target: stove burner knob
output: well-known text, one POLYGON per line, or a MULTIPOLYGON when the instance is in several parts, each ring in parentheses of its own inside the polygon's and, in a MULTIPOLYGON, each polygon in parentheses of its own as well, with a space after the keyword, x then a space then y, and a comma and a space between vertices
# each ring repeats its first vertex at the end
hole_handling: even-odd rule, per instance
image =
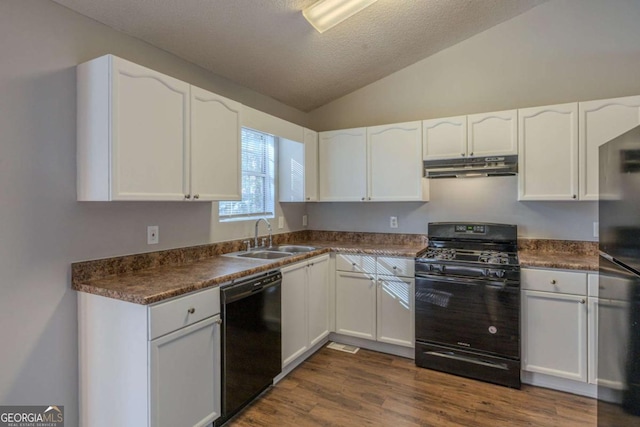
POLYGON ((496 270, 495 273, 496 277, 501 278, 503 278, 505 274, 505 271, 503 270, 496 270))
POLYGON ((434 264, 434 270, 440 272, 440 273, 444 273, 445 269, 445 267, 444 265, 440 265, 434 264))

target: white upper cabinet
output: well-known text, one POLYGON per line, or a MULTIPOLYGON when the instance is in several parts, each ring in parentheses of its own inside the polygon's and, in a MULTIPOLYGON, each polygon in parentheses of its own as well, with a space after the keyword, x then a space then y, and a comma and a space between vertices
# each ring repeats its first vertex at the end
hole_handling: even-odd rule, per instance
POLYGON ((423 160, 447 159, 459 157, 465 157, 467 152, 467 115, 447 118, 427 120, 423 121, 423 160))
POLYGON ((278 163, 279 171, 279 198, 280 202, 293 202, 318 201, 318 164, 318 136, 317 132, 307 129, 303 129, 304 132, 303 137, 304 141, 296 141, 283 138, 279 139, 278 153, 279 159, 278 163))
POLYGON ((421 201, 427 199, 424 190, 428 184, 422 176, 421 141, 421 121, 371 127, 367 128, 368 167, 368 200, 377 201, 421 201))
POLYGON ((187 83, 111 55, 107 55, 77 66, 77 200, 96 201, 125 200, 186 200, 239 198, 239 104, 196 89, 196 99, 192 98, 192 87, 187 83), (192 125, 191 107, 196 109, 196 122, 192 125), (191 131, 197 134, 192 146, 191 131))
POLYGON ((364 201, 367 197, 367 151, 366 128, 355 128, 342 130, 323 132, 319 133, 319 195, 321 201, 364 201))
POLYGON ((516 155, 518 151, 517 110, 508 110, 499 112, 476 114, 467 116, 467 155, 470 157, 476 157, 500 155, 516 155))
POLYGON ((578 103, 573 103, 559 105, 529 108, 518 110, 519 148, 518 200, 572 200, 578 197, 578 103))
POLYGON ((579 103, 579 157, 580 173, 579 194, 580 200, 598 200, 599 193, 598 184, 598 171, 599 167, 598 156, 600 145, 640 124, 640 95, 621 98, 598 100, 579 103))
POLYGON ((241 200, 241 162, 241 104, 202 89, 192 86, 191 91, 191 194, 194 199, 207 200, 241 200))
POLYGON ((304 128, 304 130, 305 176, 305 187, 304 201, 318 201, 318 133, 312 130, 304 128))

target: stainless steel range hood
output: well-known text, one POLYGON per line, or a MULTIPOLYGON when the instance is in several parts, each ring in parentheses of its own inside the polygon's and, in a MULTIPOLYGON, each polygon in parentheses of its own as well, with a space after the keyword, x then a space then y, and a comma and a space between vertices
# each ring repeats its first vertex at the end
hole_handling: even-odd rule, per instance
POLYGON ((517 174, 518 166, 518 158, 516 154, 509 156, 498 156, 452 159, 428 160, 424 160, 425 178, 462 178, 492 176, 509 176, 517 174))

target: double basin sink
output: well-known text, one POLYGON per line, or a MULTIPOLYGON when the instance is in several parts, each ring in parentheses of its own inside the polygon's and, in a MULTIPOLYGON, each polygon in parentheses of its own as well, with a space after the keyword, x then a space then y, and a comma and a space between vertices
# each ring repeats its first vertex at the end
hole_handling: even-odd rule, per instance
POLYGON ((268 260, 284 258, 298 254, 312 251, 316 249, 316 247, 300 245, 283 245, 267 248, 260 248, 251 250, 226 254, 227 256, 243 258, 262 259, 268 260))

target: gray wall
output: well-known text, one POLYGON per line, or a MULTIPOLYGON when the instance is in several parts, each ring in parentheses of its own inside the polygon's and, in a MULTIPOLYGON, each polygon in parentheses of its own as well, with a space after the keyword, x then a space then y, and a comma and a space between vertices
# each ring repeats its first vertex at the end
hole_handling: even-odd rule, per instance
MULTIPOLYGON (((70 289, 70 262, 206 243, 224 238, 230 232, 216 222, 215 203, 78 203, 75 194, 75 146, 76 112, 75 65, 109 52, 239 101, 290 121, 305 125, 306 114, 234 84, 151 46, 113 30, 47 0, 0 0, 0 180, 0 404, 64 404, 68 427, 77 425, 78 400, 76 292, 70 289), (160 245, 146 246, 146 225, 160 225, 160 245)), ((277 210, 286 217, 288 228, 299 228, 305 205, 291 205, 277 210)), ((251 227, 243 225, 234 228, 235 238, 252 233, 251 227)))
MULTIPOLYGON (((640 94, 640 24, 640 2, 636 0, 551 0, 525 13, 311 112, 309 119, 312 129, 325 130, 365 126, 560 103, 640 94)), ((569 239, 594 240, 592 223, 597 220, 597 208, 594 202, 565 203, 517 202, 515 177, 505 181, 491 180, 439 181, 433 184, 431 202, 425 205, 392 203, 373 209, 369 205, 349 204, 313 204, 308 207, 310 226, 315 229, 357 229, 363 231, 390 231, 388 215, 397 214, 402 232, 424 232, 426 221, 460 219, 518 223, 521 236, 569 239)))

